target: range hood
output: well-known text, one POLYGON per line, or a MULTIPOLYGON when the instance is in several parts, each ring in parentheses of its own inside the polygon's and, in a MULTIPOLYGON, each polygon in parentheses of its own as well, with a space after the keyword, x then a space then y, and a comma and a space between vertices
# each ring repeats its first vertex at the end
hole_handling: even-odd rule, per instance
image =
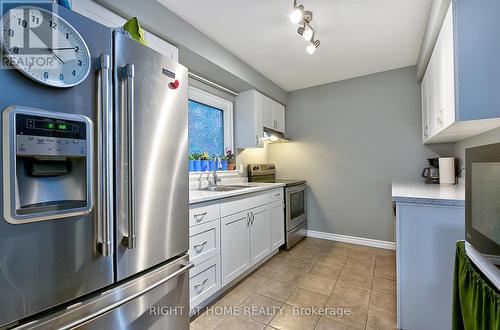
POLYGON ((285 143, 290 142, 290 139, 286 138, 284 134, 284 133, 265 127, 263 129, 263 134, 262 141, 270 143, 285 143))

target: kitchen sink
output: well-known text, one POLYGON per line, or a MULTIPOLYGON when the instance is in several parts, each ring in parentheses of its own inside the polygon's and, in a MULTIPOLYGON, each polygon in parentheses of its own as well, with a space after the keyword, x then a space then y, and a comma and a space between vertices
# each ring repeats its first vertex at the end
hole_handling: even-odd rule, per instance
POLYGON ((239 190, 247 188, 255 187, 257 185, 220 185, 218 186, 212 187, 208 187, 201 190, 204 190, 216 192, 223 192, 239 190))

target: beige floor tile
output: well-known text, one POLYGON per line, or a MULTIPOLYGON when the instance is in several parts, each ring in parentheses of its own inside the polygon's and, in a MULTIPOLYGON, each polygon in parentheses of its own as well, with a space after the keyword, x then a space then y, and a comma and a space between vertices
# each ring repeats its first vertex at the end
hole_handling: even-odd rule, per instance
POLYGON ((372 291, 370 299, 370 308, 375 309, 381 311, 392 313, 396 313, 397 308, 396 303, 396 295, 382 292, 372 291))
POLYGON ((366 327, 367 330, 383 330, 396 329, 396 314, 377 310, 370 308, 368 314, 367 322, 366 327))
POLYGON ((374 276, 391 280, 396 280, 396 272, 395 268, 391 267, 385 267, 378 265, 375 267, 375 271, 374 276))
POLYGON ((343 267, 347 260, 348 256, 340 253, 336 251, 325 252, 318 260, 317 263, 320 264, 325 264, 327 265, 336 264, 343 267))
POLYGON ((348 301, 341 298, 335 299, 330 298, 328 302, 326 307, 337 311, 339 310, 343 312, 337 312, 334 314, 326 314, 327 317, 331 319, 354 328, 364 329, 366 322, 368 311, 368 305, 363 303, 359 301, 348 301))
POLYGON ((309 274, 327 279, 333 280, 337 280, 341 272, 343 267, 341 265, 337 264, 321 264, 317 263, 309 270, 309 274))
POLYGON ((372 247, 360 245, 353 245, 355 244, 351 245, 351 250, 353 253, 366 254, 376 255, 378 249, 372 247))
POLYGON ((385 249, 377 248, 376 250, 376 254, 382 256, 390 256, 395 257, 396 253, 396 251, 394 250, 385 249))
POLYGON ((217 301, 214 305, 218 306, 235 307, 240 305, 250 294, 250 292, 234 290, 234 289, 230 291, 217 301))
POLYGON ((304 274, 297 282, 297 287, 299 287, 313 291, 321 294, 330 295, 335 285, 336 280, 330 280, 320 277, 309 274, 304 274))
POLYGON ((372 285, 373 278, 371 273, 361 273, 357 270, 352 270, 352 268, 345 266, 336 282, 351 286, 358 287, 370 290, 372 285))
POLYGON ((257 293, 282 302, 285 302, 294 289, 295 285, 273 280, 268 279, 266 282, 257 289, 257 293))
POLYGON ((382 255, 377 255, 376 260, 376 265, 377 265, 385 267, 390 267, 395 268, 396 262, 396 261, 394 256, 382 255))
POLYGON ((351 260, 356 262, 360 262, 374 265, 375 263, 376 256, 375 254, 371 254, 359 252, 355 251, 357 252, 354 252, 349 255, 348 262, 351 260))
POLYGON ((290 256, 300 258, 310 259, 311 260, 316 261, 322 256, 324 252, 324 248, 310 247, 305 247, 301 248, 298 248, 290 250, 290 256))
POLYGON ((368 275, 373 276, 374 271, 375 267, 375 262, 370 262, 364 261, 354 260, 349 257, 344 267, 345 270, 347 268, 346 272, 351 272, 355 274, 362 275, 368 275))
POLYGON ((342 283, 338 282, 335 287, 331 295, 331 299, 341 298, 347 301, 352 302, 357 302, 361 304, 368 305, 370 298, 370 290, 358 287, 349 286, 342 283))
POLYGON ((266 278, 290 284, 295 284, 298 280, 303 274, 303 272, 293 271, 288 271, 279 269, 272 273, 267 273, 264 275, 266 278))
POLYGON ((209 313, 205 312, 202 314, 190 323, 190 329, 193 330, 205 330, 214 329, 225 319, 227 315, 219 315, 215 313, 209 313))
POLYGON ((230 315, 221 323, 215 328, 218 330, 231 330, 235 329, 248 330, 260 330, 265 329, 266 325, 251 319, 245 316, 237 315, 230 315))
POLYGON ((356 328, 342 323, 334 320, 328 317, 322 316, 319 321, 317 325, 315 330, 353 330, 364 329, 362 328, 356 328))
POLYGON ((235 290, 243 292, 252 293, 256 291, 267 279, 265 277, 257 275, 258 274, 253 274, 253 275, 247 278, 235 287, 233 290, 235 290))
POLYGON ((288 271, 304 273, 308 272, 315 262, 314 259, 309 258, 293 257, 288 257, 287 260, 286 264, 280 266, 279 269, 283 271, 288 271))
POLYGON ((379 277, 374 277, 372 288, 372 290, 382 292, 389 293, 395 295, 396 293, 396 281, 379 277))
POLYGON ((320 316, 318 315, 310 315, 305 311, 295 307, 285 304, 282 312, 276 314, 269 324, 271 326, 276 329, 297 330, 313 330, 317 323, 320 316))
POLYGON ((267 324, 279 310, 283 306, 282 302, 263 296, 259 294, 251 294, 239 307, 240 314, 262 323, 267 324))
POLYGON ((319 308, 324 307, 326 303, 329 298, 329 296, 305 289, 297 287, 291 294, 286 301, 287 304, 297 307, 315 307, 319 308))

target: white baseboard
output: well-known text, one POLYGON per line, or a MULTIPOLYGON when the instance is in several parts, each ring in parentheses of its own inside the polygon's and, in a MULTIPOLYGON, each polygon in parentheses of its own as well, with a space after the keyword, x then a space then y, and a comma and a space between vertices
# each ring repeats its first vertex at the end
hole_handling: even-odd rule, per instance
POLYGON ((384 241, 372 239, 344 235, 331 233, 317 231, 307 230, 307 236, 310 237, 323 239, 341 242, 361 245, 391 250, 395 250, 396 247, 394 242, 384 241))

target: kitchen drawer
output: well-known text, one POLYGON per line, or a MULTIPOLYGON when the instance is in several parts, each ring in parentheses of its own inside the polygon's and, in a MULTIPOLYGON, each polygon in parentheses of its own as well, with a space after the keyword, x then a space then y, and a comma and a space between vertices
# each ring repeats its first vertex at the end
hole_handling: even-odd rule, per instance
POLYGON ((189 249, 190 261, 197 265, 211 258, 220 253, 220 220, 216 220, 196 226, 190 228, 189 249))
POLYGON ((271 202, 280 201, 284 200, 283 199, 284 194, 284 190, 283 188, 279 188, 271 191, 271 202))
POLYGON ((192 226, 198 225, 204 223, 220 218, 220 203, 205 203, 203 204, 197 204, 190 206, 189 213, 189 225, 192 226))
POLYGON ((190 295, 190 307, 191 309, 197 306, 220 289, 220 266, 219 255, 218 255, 194 267, 190 271, 189 287, 190 295))
POLYGON ((270 204, 270 195, 269 190, 265 192, 245 195, 232 198, 228 199, 221 203, 221 217, 225 217, 234 214, 253 208, 266 204, 270 204))

